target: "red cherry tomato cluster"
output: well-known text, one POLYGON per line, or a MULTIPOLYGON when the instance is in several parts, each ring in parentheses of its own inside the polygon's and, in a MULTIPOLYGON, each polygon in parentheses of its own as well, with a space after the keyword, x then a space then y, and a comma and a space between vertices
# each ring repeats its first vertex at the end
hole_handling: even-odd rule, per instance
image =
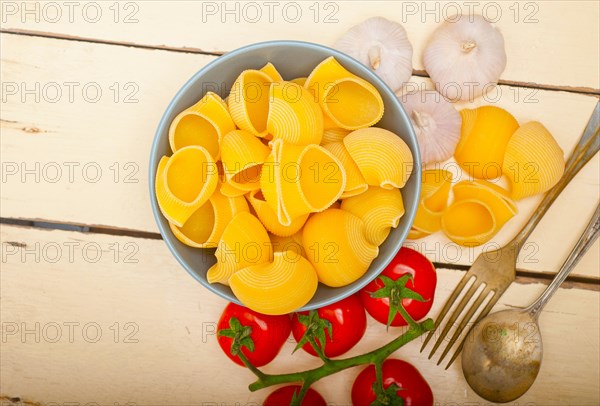
MULTIPOLYGON (((397 359, 388 359, 384 361, 382 368, 383 388, 388 393, 391 389, 397 397, 402 398, 405 406, 420 406, 433 405, 433 394, 429 386, 426 381, 415 367, 409 363, 405 361, 397 359)), ((375 401, 377 397, 374 391, 374 385, 376 382, 375 366, 371 365, 361 371, 355 380, 352 389, 352 402, 354 406, 369 406, 375 401)))
MULTIPOLYGON (((220 331, 232 328, 230 321, 233 317, 238 320, 242 326, 250 326, 252 330, 250 337, 254 344, 254 348, 251 352, 248 347, 244 347, 240 350, 248 359, 252 365, 258 367, 263 366, 271 362, 277 355, 285 342, 289 336, 291 329, 291 323, 288 315, 275 316, 269 315, 264 315, 233 303, 229 303, 224 310, 218 323, 216 331, 220 331)), ((225 335, 218 335, 218 342, 225 354, 237 364, 244 366, 238 355, 231 355, 232 338, 225 335)))
MULTIPOLYGON (((417 321, 425 317, 432 307, 437 280, 436 272, 432 263, 420 253, 411 249, 402 247, 393 260, 384 270, 380 276, 387 277, 393 281, 398 281, 404 277, 410 276, 406 283, 405 287, 413 290, 422 297, 422 301, 409 298, 402 299, 402 305, 413 319, 417 321)), ((387 324, 390 311, 390 297, 376 298, 372 296, 374 292, 384 287, 384 281, 380 278, 376 278, 361 290, 360 294, 367 312, 380 323, 387 324)), ((405 326, 408 322, 397 312, 389 325, 394 326, 405 326)))
MULTIPOLYGON (((227 305, 218 324, 218 342, 225 354, 237 364, 244 366, 245 362, 239 357, 240 352, 251 366, 258 367, 266 365, 276 357, 291 332, 297 343, 297 347, 314 356, 333 358, 344 354, 354 347, 364 335, 367 323, 366 312, 379 322, 390 326, 401 326, 409 324, 406 317, 416 321, 425 317, 432 306, 437 280, 435 268, 423 255, 409 248, 402 248, 381 274, 358 293, 335 303, 310 312, 299 312, 291 315, 271 316, 260 314, 241 306, 231 303, 227 305), (232 348, 236 334, 241 337, 239 348, 232 348)), ((404 361, 396 359, 388 359, 382 364, 383 386, 379 391, 379 397, 402 398, 405 405, 433 405, 433 394, 427 383, 415 367, 404 361)), ((354 406, 370 405, 377 399, 375 366, 369 364, 357 377, 352 388, 352 399, 354 406)), ((269 395, 263 405, 269 406, 288 405, 300 390, 300 386, 291 385, 280 388, 269 395)), ((325 401, 318 392, 309 388, 304 397, 301 405, 314 406, 326 405, 325 401)))
MULTIPOLYGON (((353 295, 338 302, 321 308, 317 310, 318 317, 322 320, 329 322, 331 327, 331 336, 325 333, 326 339, 324 351, 325 356, 330 357, 337 357, 347 352, 357 344, 363 336, 366 330, 366 315, 364 307, 358 295, 353 295)), ((308 326, 299 321, 302 316, 309 316, 309 312, 299 312, 292 315, 292 333, 296 341, 300 342, 307 330, 308 326)), ((318 356, 311 344, 307 341, 301 348, 313 356, 318 356)), ((320 347, 320 343, 316 343, 320 347)))
MULTIPOLYGON (((290 385, 278 389, 271 393, 263 402, 263 406, 289 406, 294 395, 297 395, 301 388, 301 385, 290 385)), ((323 397, 315 390, 311 388, 309 388, 302 401, 301 406, 327 406, 327 404, 323 397)))

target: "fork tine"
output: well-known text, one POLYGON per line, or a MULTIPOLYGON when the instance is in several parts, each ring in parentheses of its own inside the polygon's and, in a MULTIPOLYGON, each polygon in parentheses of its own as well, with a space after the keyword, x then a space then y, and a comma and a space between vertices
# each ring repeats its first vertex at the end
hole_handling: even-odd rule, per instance
POLYGON ((467 291, 462 299, 448 320, 441 334, 438 338, 427 359, 431 359, 436 350, 437 350, 444 340, 452 325, 460 315, 463 310, 481 284, 478 284, 476 278, 474 282, 467 291))
MULTIPOLYGON (((491 299, 485 307, 477 318, 473 326, 476 324, 487 315, 498 301, 501 296, 503 292, 495 292, 491 299)), ((450 366, 455 360, 458 356, 463 348, 466 337, 470 331, 470 328, 457 349, 452 356, 445 368, 447 370, 450 366)))
POLYGON ((423 352, 424 349, 433 336, 439 325, 441 323, 454 302, 466 285, 469 280, 470 280, 472 275, 471 272, 467 272, 463 277, 450 296, 447 300, 435 323, 435 328, 429 332, 419 352, 423 352))
POLYGON ((465 315, 462 319, 460 323, 443 352, 436 365, 440 365, 440 364, 448 353, 455 342, 463 331, 463 330, 489 294, 489 292, 495 292, 486 286, 477 298, 475 302, 471 306, 465 315))

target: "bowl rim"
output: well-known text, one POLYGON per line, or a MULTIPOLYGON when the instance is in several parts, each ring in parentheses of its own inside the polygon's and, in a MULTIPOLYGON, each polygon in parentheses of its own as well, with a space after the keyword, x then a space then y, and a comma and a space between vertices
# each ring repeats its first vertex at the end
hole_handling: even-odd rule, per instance
MULTIPOLYGON (((396 111, 403 115, 405 121, 410 123, 410 119, 395 93, 380 77, 359 61, 348 55, 330 47, 312 42, 293 40, 273 40, 250 44, 228 52, 208 63, 189 78, 176 93, 169 103, 158 124, 151 147, 148 171, 151 208, 162 239, 178 262, 188 273, 205 288, 223 299, 244 306, 234 294, 220 291, 212 284, 200 277, 178 253, 170 238, 166 238, 165 233, 171 233, 169 227, 162 226, 162 214, 156 200, 154 184, 156 168, 159 158, 157 152, 161 135, 167 131, 170 124, 167 119, 174 113, 176 105, 182 97, 203 74, 218 65, 225 63, 241 54, 251 51, 274 46, 280 47, 293 46, 325 51, 339 60, 353 64, 357 69, 361 70, 361 77, 371 83, 375 82, 390 95, 396 111)), ((378 276, 389 264, 393 259, 406 240, 411 227, 407 227, 399 237, 399 246, 395 253, 382 262, 380 273, 373 276, 355 281, 350 288, 346 286, 334 289, 340 289, 340 293, 313 303, 310 302, 295 311, 305 311, 317 309, 340 301, 356 293, 367 285, 378 276)), ((412 126, 408 125, 408 136, 414 140, 416 147, 413 153, 413 161, 416 168, 411 175, 416 177, 416 194, 420 196, 421 186, 421 158, 416 135, 412 126)), ((407 210, 404 215, 411 226, 414 221, 418 205, 412 210, 407 210)))

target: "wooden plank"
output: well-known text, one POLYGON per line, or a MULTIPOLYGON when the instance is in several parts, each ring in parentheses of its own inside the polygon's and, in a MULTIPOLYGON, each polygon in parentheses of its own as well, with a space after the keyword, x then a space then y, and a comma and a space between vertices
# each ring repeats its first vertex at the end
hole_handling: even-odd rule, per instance
MULTIPOLYGON (((269 391, 247 392, 247 386, 254 376, 227 360, 216 343, 214 328, 225 302, 198 284, 181 269, 161 241, 65 231, 32 229, 4 225, 1 229, 2 267, 0 288, 3 340, 0 349, 0 395, 7 397, 19 397, 24 401, 61 404, 68 402, 107 404, 182 405, 217 403, 222 404, 260 404, 269 391)), ((541 370, 535 385, 518 403, 595 405, 599 403, 600 354, 599 291, 561 288, 542 314, 540 321, 545 352, 541 370)), ((418 352, 419 338, 393 355, 413 362, 429 382, 439 404, 482 402, 464 382, 459 361, 446 371, 418 352)), ((356 368, 318 382, 315 386, 332 404, 350 404, 349 388, 360 369, 356 368)), ((276 360, 264 369, 273 373, 318 366, 318 361, 301 351, 291 355, 294 344, 291 338, 276 360)), ((543 289, 543 285, 514 283, 496 308, 528 305, 543 289)), ((370 319, 366 336, 348 355, 358 354, 380 346, 399 333, 393 327, 387 334, 384 327, 370 319)), ((444 269, 438 271, 439 280, 432 315, 436 315, 463 273, 444 269)))
POLYGON ((2 217, 31 218, 150 231, 158 231, 150 210, 147 181, 149 152, 159 120, 171 99, 190 76, 216 57, 211 56, 154 51, 8 35, 2 35, 2 75, 5 87, 9 83, 17 85, 18 93, 3 100, 2 143, 3 180, 2 217), (54 103, 57 93, 49 93, 58 88, 62 96, 54 103), (33 94, 23 93, 26 86, 33 94), (72 98, 68 86, 73 87, 72 98), (27 190, 28 197, 20 196, 27 190))
MULTIPOLYGON (((137 49, 3 34, 2 76, 6 83, 15 83, 19 92, 4 97, 0 159, 2 163, 3 189, 0 212, 3 217, 36 219, 157 232, 150 208, 146 175, 149 152, 156 125, 169 101, 184 81, 213 57, 199 55, 137 49), (48 102, 54 93, 44 96, 43 89, 69 82, 79 83, 73 97, 76 103, 69 103, 68 87, 60 85, 65 94, 55 103, 48 102), (81 92, 84 85, 97 84, 104 94, 97 103, 87 102, 81 92), (36 94, 25 94, 22 89, 35 89, 35 83, 40 83, 40 102, 35 101, 36 94), (136 103, 123 103, 124 97, 133 90, 139 90, 134 96, 136 103), (114 100, 116 82, 121 90, 117 104, 114 100), (124 89, 131 82, 137 87, 124 89), (139 66, 152 68, 135 70, 139 66)), ((551 272, 568 252, 598 201, 599 161, 597 156, 567 189, 530 240, 537 245, 530 245, 520 265, 523 269, 551 272)), ((508 109, 522 122, 534 119, 540 120, 550 129, 566 152, 570 151, 584 127, 597 101, 595 97, 570 93, 501 86, 498 100, 487 100, 508 109)), ((479 250, 457 249, 439 234, 414 243, 435 262, 469 265, 479 250)), ((507 242, 526 220, 540 199, 532 198, 519 203, 520 214, 508 223, 494 240, 494 244, 507 242)), ((585 275, 598 277, 597 255, 585 269, 585 275)), ((413 77, 414 86, 427 85, 427 79, 413 77)), ((488 244, 482 248, 492 248, 496 245, 488 244)))
POLYGON ((482 14, 500 28, 505 38, 508 64, 501 78, 510 81, 595 89, 600 88, 600 61, 594 57, 600 47, 600 5, 596 1, 475 2, 438 1, 434 2, 386 1, 365 2, 345 1, 325 2, 291 1, 269 2, 225 2, 209 1, 199 2, 179 1, 167 2, 141 1, 117 3, 109 2, 80 2, 70 6, 65 2, 22 2, 4 1, 3 6, 3 29, 8 30, 24 30, 28 32, 161 47, 189 48, 211 52, 225 52, 252 43, 271 40, 292 39, 331 45, 349 28, 371 16, 382 16, 401 23, 405 26, 414 49, 413 67, 422 70, 422 53, 431 34, 441 21, 452 20, 455 14, 465 15, 482 14), (585 40, 581 38, 581 27, 586 27, 585 40))

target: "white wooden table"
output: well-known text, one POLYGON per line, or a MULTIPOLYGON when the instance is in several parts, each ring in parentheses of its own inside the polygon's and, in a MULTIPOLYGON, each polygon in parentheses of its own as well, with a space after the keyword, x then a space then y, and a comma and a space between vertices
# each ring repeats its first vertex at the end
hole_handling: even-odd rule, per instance
MULTIPOLYGON (((2 93, 1 136, 1 296, 0 404, 91 404, 184 405, 259 404, 269 391, 247 392, 252 374, 228 361, 215 342, 215 326, 225 302, 195 282, 177 263, 159 237, 150 209, 147 179, 149 150, 159 118, 174 94, 192 74, 219 55, 243 45, 264 40, 295 39, 331 45, 345 30, 368 17, 382 15, 404 24, 414 47, 414 86, 427 83, 420 57, 426 41, 437 24, 458 10, 479 12, 496 23, 505 36, 508 61, 496 104, 510 110, 520 122, 536 119, 547 125, 567 154, 573 147, 600 96, 600 6, 597 1, 459 2, 336 1, 330 2, 174 2, 158 1, 36 2, 2 1, 0 49, 2 93)), ((600 292, 599 247, 596 243, 541 315, 545 354, 539 377, 529 392, 514 404, 559 405, 596 405, 600 403, 600 292)), ((541 292, 574 243, 598 203, 600 163, 597 155, 568 187, 533 234, 519 264, 519 277, 497 304, 497 309, 527 305, 541 292)), ((420 339, 395 354, 414 363, 430 383, 438 405, 486 404, 464 383, 459 361, 446 371, 419 353, 420 339)), ((479 250, 449 250, 448 241, 438 235, 410 243, 439 263, 439 283, 431 316, 435 316, 479 250)), ((315 385, 332 405, 350 404, 349 389, 358 371, 353 369, 325 379, 315 385)), ((319 361, 300 352, 291 356, 292 341, 266 371, 287 371, 316 365, 319 361)), ((399 332, 371 322, 365 337, 349 356, 379 346, 399 332)), ((519 202, 520 213, 495 238, 492 245, 506 242, 529 217, 540 198, 519 202)))

